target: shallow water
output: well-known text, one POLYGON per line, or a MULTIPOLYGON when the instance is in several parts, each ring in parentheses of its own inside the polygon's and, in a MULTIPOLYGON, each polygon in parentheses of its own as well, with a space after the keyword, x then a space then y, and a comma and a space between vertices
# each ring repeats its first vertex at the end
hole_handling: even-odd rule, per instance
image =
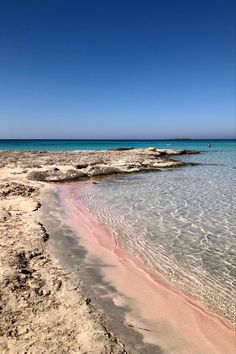
POLYGON ((92 189, 89 184, 79 191, 79 198, 100 223, 107 225, 120 245, 142 260, 148 266, 172 282, 177 288, 191 296, 232 323, 235 319, 235 306, 234 302, 236 286, 235 275, 236 253, 235 242, 236 188, 236 142, 221 142, 212 147, 209 151, 200 155, 183 156, 184 160, 203 163, 198 166, 152 173, 132 175, 107 179, 97 184, 92 189))

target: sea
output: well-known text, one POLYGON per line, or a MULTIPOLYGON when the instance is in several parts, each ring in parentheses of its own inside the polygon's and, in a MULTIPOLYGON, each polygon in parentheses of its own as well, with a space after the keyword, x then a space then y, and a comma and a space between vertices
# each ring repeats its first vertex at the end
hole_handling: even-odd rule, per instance
POLYGON ((0 140, 0 150, 42 150, 59 151, 111 149, 121 147, 133 147, 137 148, 150 147, 177 149, 199 150, 201 154, 177 156, 183 161, 193 162, 197 165, 155 172, 134 174, 106 178, 96 183, 96 193, 87 185, 80 194, 80 198, 87 208, 99 222, 107 226, 122 246, 135 256, 141 259, 144 264, 160 274, 180 290, 224 318, 231 323, 235 322, 236 260, 236 140, 0 140))
POLYGON ((235 149, 236 139, 224 140, 187 140, 183 139, 169 140, 84 140, 40 139, 25 139, 27 140, 19 139, 0 139, 0 150, 33 150, 37 151, 41 150, 48 151, 62 151, 85 150, 96 150, 109 149, 121 147, 132 147, 139 148, 150 147, 150 146, 163 148, 184 149, 192 149, 207 150, 208 144, 212 144, 212 148, 211 151, 221 148, 230 149, 231 147, 235 149))

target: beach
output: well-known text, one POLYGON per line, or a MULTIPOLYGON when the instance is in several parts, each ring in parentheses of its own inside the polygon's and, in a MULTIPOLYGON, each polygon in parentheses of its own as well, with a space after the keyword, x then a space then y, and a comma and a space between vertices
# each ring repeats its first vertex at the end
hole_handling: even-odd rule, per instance
POLYGON ((90 353, 233 353, 235 346, 235 331, 217 315, 206 311, 196 302, 182 294, 161 276, 146 269, 140 260, 121 247, 105 227, 97 222, 82 203, 73 202, 74 189, 78 190, 89 183, 93 187, 102 179, 108 176, 131 175, 138 173, 158 173, 162 170, 185 167, 191 169, 196 163, 179 160, 178 156, 186 155, 199 152, 194 151, 148 148, 91 151, 59 152, 0 151, 0 187, 2 251, 1 256, 1 353, 35 352, 60 353, 90 353))

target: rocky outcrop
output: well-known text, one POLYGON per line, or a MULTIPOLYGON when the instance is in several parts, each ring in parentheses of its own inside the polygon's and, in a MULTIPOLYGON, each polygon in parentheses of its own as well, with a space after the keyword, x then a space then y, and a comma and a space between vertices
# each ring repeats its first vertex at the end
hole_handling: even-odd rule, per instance
MULTIPOLYGON (((75 153, 46 153, 43 157, 45 161, 44 167, 49 159, 50 162, 54 159, 53 164, 59 166, 49 169, 35 169, 28 174, 28 179, 33 180, 49 182, 63 182, 95 177, 118 174, 132 173, 153 171, 157 171, 164 168, 171 168, 184 166, 184 163, 171 158, 173 156, 196 152, 181 150, 158 149, 156 148, 140 149, 128 148, 130 149, 118 148, 118 149, 102 151, 79 151, 75 153)), ((41 160, 39 165, 43 165, 41 160)))
POLYGON ((163 149, 158 149, 154 147, 144 149, 124 148, 118 148, 111 150, 87 151, 59 152, 25 151, 0 151, 0 162, 9 168, 16 168, 23 169, 22 173, 27 171, 28 179, 33 181, 52 182, 59 182, 74 181, 94 177, 118 174, 157 171, 164 168, 173 168, 183 166, 187 164, 176 160, 176 156, 186 154, 199 153, 195 151, 163 149))
POLYGON ((0 197, 15 196, 20 196, 27 197, 31 196, 31 194, 35 193, 36 189, 33 187, 13 182, 11 183, 6 183, 2 185, 0 185, 0 197))
POLYGON ((31 180, 39 181, 52 182, 63 182, 77 180, 81 179, 81 178, 86 176, 87 175, 79 170, 74 169, 70 169, 65 172, 60 171, 60 169, 57 170, 53 169, 48 169, 46 170, 41 170, 39 171, 35 170, 31 171, 28 175, 28 179, 31 180))

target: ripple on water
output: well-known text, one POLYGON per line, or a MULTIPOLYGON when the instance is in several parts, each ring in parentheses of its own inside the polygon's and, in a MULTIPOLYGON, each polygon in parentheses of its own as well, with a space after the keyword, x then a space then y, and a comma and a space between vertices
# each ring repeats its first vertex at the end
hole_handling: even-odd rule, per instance
POLYGON ((118 242, 138 257, 142 259, 144 263, 161 274, 181 290, 195 298, 204 302, 207 306, 231 321, 235 321, 235 307, 234 303, 236 286, 235 273, 236 256, 235 237, 236 176, 232 166, 235 162, 235 151, 232 153, 219 151, 208 155, 196 156, 191 156, 191 160, 201 159, 209 164, 195 167, 157 173, 151 173, 107 179, 97 184, 95 190, 88 185, 81 189, 78 197, 96 217, 99 222, 107 225, 118 242))

